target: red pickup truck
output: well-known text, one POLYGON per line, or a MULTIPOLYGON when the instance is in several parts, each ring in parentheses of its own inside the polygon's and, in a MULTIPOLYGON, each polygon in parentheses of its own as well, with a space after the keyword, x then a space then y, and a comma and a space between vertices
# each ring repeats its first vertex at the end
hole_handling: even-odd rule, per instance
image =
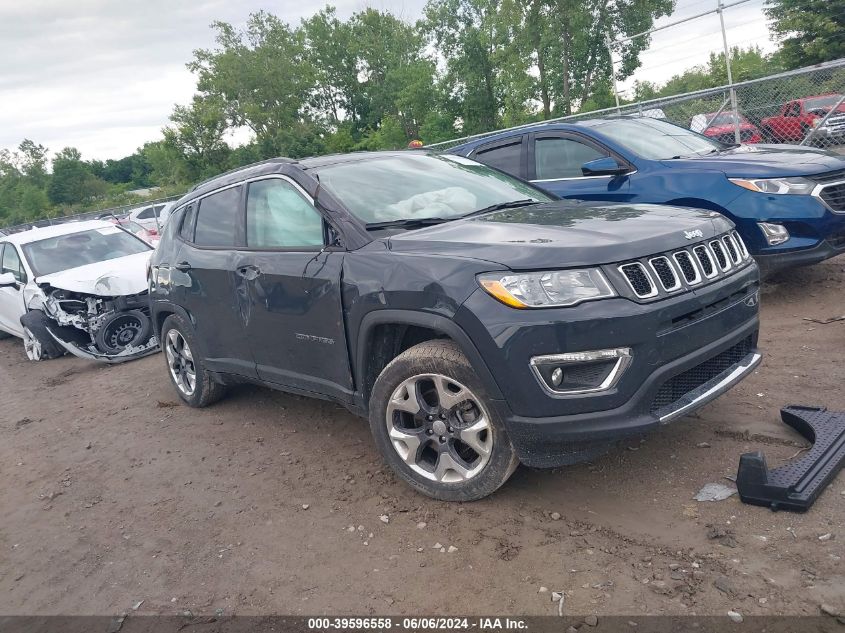
MULTIPOLYGON (((824 95, 812 96, 786 102, 778 115, 761 119, 761 127, 764 135, 770 140, 782 142, 794 141, 799 142, 805 138, 809 132, 825 115, 832 108, 841 100, 843 95, 834 93, 824 95)), ((837 112, 845 113, 845 101, 837 107, 837 112)))

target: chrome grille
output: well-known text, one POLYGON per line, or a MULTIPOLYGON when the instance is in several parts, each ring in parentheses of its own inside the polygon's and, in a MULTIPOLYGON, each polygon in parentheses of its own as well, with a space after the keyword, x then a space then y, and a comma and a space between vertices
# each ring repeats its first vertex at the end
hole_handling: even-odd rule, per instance
POLYGON ((741 255, 739 254, 738 247, 736 246, 732 236, 727 235, 721 239, 733 263, 738 265, 741 261, 741 255))
POLYGON ((708 248, 704 244, 694 247, 693 251, 695 254, 700 267, 703 272, 705 277, 710 278, 716 275, 717 271, 715 267, 715 263, 708 248))
POLYGON ((743 260, 749 258, 749 253, 745 244, 738 232, 736 230, 732 230, 730 235, 732 236, 738 247, 740 251, 741 256, 743 260))
POLYGON ((727 271, 731 267, 720 241, 712 241, 709 245, 715 257, 719 267, 723 271, 727 271))
POLYGON ((748 265, 753 261, 744 243, 736 230, 732 230, 709 240, 673 251, 654 255, 637 261, 632 261, 617 265, 617 269, 630 289, 638 299, 650 299, 685 290, 697 285, 730 275, 748 265))
POLYGON ((815 176, 811 178, 819 185, 812 194, 817 196, 830 208, 836 212, 845 212, 845 170, 839 170, 815 176))
POLYGON ((693 259, 689 252, 685 251, 679 251, 673 254, 674 259, 684 278, 689 285, 695 285, 701 281, 701 276, 693 261, 693 259))
POLYGON ((618 268, 624 275, 635 294, 640 298, 649 298, 657 295, 657 290, 644 266, 639 262, 622 265, 618 268))
POLYGON ((665 291, 670 292, 680 288, 681 284, 668 258, 664 256, 649 259, 649 264, 659 280, 665 291))

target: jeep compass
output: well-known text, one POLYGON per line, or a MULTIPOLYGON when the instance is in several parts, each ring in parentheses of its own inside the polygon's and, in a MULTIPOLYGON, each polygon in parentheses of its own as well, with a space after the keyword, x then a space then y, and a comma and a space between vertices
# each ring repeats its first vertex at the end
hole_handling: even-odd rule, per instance
POLYGON ((198 185, 178 202, 149 268, 152 314, 169 375, 180 398, 190 406, 205 407, 221 397, 229 384, 252 382, 299 394, 333 400, 368 418, 375 443, 395 472, 417 490, 443 500, 474 500, 494 492, 521 463, 542 467, 576 463, 599 453, 623 437, 640 434, 697 409, 737 383, 758 365, 758 269, 731 222, 716 212, 662 206, 561 201, 523 181, 464 157, 405 151, 339 155, 300 160, 275 159, 230 172, 198 185))

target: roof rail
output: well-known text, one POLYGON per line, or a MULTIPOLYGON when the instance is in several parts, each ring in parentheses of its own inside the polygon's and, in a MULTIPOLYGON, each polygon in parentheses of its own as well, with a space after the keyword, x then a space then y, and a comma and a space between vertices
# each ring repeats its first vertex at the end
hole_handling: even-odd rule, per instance
POLYGON ((231 169, 204 180, 193 186, 189 191, 194 191, 206 184, 224 176, 236 173, 247 169, 266 164, 278 163, 283 164, 289 164, 296 163, 297 160, 285 157, 277 157, 260 161, 231 169))

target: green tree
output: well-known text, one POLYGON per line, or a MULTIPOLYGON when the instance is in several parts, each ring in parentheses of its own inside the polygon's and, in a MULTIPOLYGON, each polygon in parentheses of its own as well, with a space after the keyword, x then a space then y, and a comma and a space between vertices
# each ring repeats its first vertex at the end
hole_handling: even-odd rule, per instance
MULTIPOLYGON (((217 48, 213 50, 197 50, 187 68, 198 75, 198 88, 203 97, 219 99, 229 123, 233 127, 245 126, 251 129, 259 143, 272 144, 279 141, 278 131, 309 119, 309 104, 315 91, 315 70, 306 52, 304 33, 300 30, 295 30, 275 16, 262 11, 250 15, 243 32, 224 22, 215 22, 217 48)), ((280 154, 284 148, 276 147, 280 154)))
POLYGON ((52 161, 53 173, 46 192, 50 202, 58 205, 62 204, 69 205, 77 204, 105 193, 107 186, 105 182, 95 176, 92 172, 89 165, 82 161, 79 151, 75 148, 67 147, 57 154, 52 161))
POLYGON ((797 68, 845 57, 845 0, 768 0, 765 10, 772 30, 781 40, 781 47, 777 55, 787 69, 797 68))
POLYGON ((225 104, 218 95, 207 96, 195 95, 190 106, 176 106, 170 118, 174 125, 163 130, 165 142, 171 145, 184 157, 193 179, 204 178, 226 169, 230 149, 223 139, 227 126, 224 110, 225 104))

